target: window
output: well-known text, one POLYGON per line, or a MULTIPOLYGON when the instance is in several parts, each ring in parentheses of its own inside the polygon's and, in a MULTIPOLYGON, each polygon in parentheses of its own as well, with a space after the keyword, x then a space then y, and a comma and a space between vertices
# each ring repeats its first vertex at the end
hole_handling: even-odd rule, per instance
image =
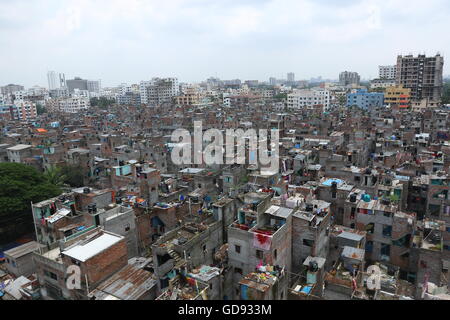
POLYGON ((382 230, 383 236, 387 237, 391 237, 392 231, 392 226, 386 225, 383 226, 383 232, 382 230))
POLYGON ((125 227, 125 232, 128 232, 130 229, 130 224, 126 224, 125 227))
POLYGON ((373 250, 373 241, 367 241, 365 247, 366 252, 371 253, 373 250))
POLYGON ((374 230, 374 223, 371 223, 367 224, 365 228, 367 233, 372 234, 373 234, 374 230))
POLYGON ((313 240, 303 239, 303 245, 310 247, 312 247, 314 245, 314 241, 313 240))
POLYGON ((273 255, 274 255, 274 259, 277 259, 277 249, 275 249, 273 255))
POLYGON ((58 280, 58 278, 56 274, 52 272, 45 270, 44 271, 45 276, 54 280, 58 280))
POLYGON ((350 219, 352 220, 356 219, 355 218, 356 207, 352 207, 351 210, 350 219))
POLYGON ((259 250, 256 250, 256 257, 259 259, 263 259, 263 251, 259 250))
POLYGON ((236 268, 235 266, 234 271, 236 273, 238 273, 242 275, 243 274, 243 270, 240 268, 236 268))
POLYGON ((391 216, 392 216, 390 212, 388 212, 384 211, 383 214, 383 216, 391 218, 391 216))
POLYGON ((235 252, 240 254, 241 250, 241 246, 237 245, 235 245, 235 252))
POLYGON ((381 259, 384 260, 388 260, 390 255, 390 245, 384 244, 383 245, 382 243, 380 252, 381 254, 381 259))

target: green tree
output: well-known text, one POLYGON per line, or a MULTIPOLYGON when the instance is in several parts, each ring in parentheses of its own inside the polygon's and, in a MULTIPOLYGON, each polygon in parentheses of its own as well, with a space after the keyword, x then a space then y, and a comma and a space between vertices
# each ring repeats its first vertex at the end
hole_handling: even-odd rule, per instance
POLYGON ((442 102, 444 104, 450 104, 450 81, 448 81, 444 83, 443 93, 442 102))
POLYGON ((98 106, 99 102, 99 99, 96 97, 94 97, 90 99, 90 105, 93 106, 98 106))
POLYGON ((278 94, 273 96, 274 99, 277 100, 283 100, 287 99, 287 93, 280 93, 278 94))
POLYGON ((66 176, 62 173, 62 169, 60 167, 52 166, 51 167, 47 169, 44 173, 44 175, 48 182, 60 188, 64 187, 65 185, 65 181, 67 180, 67 176, 66 176))
POLYGON ((36 107, 37 114, 39 115, 43 114, 47 112, 46 108, 40 104, 37 104, 36 107))
POLYGON ((70 165, 66 165, 61 168, 61 175, 65 178, 63 183, 67 184, 72 187, 80 187, 84 186, 84 180, 83 176, 84 176, 83 170, 80 166, 70 165))
POLYGON ((0 163, 0 243, 9 241, 33 230, 33 221, 31 211, 31 202, 36 203, 57 196, 61 193, 61 189, 57 186, 50 183, 43 174, 39 172, 33 167, 18 163, 0 163))
POLYGON ((108 99, 107 97, 103 97, 97 98, 98 97, 94 97, 90 99, 90 102, 91 106, 98 106, 101 108, 105 109, 115 103, 115 100, 113 99, 108 99))

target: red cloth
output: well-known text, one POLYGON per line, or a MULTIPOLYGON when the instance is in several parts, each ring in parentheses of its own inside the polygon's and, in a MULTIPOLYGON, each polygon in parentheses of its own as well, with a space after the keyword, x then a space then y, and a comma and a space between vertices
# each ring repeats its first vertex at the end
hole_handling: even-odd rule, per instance
POLYGON ((261 234, 258 233, 257 236, 258 242, 262 244, 265 244, 270 238, 268 236, 261 234))
POLYGON ((357 289, 357 284, 355 279, 352 279, 352 289, 355 290, 357 289))

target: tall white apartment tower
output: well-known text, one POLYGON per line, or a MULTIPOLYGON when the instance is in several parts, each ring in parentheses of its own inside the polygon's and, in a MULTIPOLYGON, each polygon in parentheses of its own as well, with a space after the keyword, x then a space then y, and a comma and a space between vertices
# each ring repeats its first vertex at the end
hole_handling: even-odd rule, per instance
POLYGON ((49 71, 47 74, 48 82, 48 86, 49 90, 53 90, 66 87, 66 83, 65 76, 63 73, 58 73, 54 71, 49 71))
POLYGON ((54 71, 50 71, 47 73, 48 85, 49 90, 53 90, 59 88, 59 82, 57 73, 54 71))

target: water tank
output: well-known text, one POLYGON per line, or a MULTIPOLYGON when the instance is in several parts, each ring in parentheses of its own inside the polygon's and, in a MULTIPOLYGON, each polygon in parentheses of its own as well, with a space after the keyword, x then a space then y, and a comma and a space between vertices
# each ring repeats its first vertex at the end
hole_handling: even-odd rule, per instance
POLYGON ((90 192, 90 188, 89 187, 85 187, 84 189, 83 187, 83 193, 85 194, 89 194, 90 192))
POLYGON ((310 261, 309 264, 309 271, 314 272, 318 271, 318 265, 316 261, 310 261))
POLYGON ((354 193, 350 195, 350 202, 354 202, 352 203, 356 202, 357 198, 357 195, 354 193))
POLYGON ((334 180, 331 184, 331 188, 332 192, 336 192, 337 190, 337 182, 335 181, 334 180))
POLYGON ((307 275, 307 284, 309 285, 313 284, 316 284, 317 280, 317 275, 316 273, 308 272, 307 275))

